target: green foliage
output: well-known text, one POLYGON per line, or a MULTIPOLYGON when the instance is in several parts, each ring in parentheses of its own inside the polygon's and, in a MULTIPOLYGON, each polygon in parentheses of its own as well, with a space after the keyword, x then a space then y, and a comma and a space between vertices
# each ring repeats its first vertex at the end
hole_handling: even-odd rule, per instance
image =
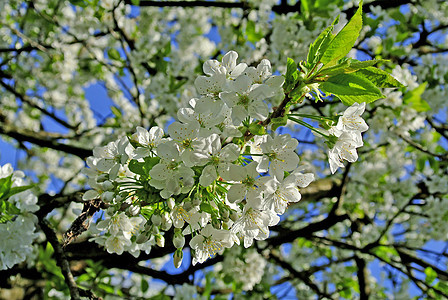
POLYGON ((264 37, 263 33, 261 31, 257 31, 255 27, 255 22, 251 20, 248 20, 246 26, 246 32, 247 40, 252 43, 256 43, 257 42, 262 38, 264 37))
POLYGON ((334 37, 333 30, 335 25, 339 19, 339 15, 331 25, 324 30, 316 39, 310 46, 309 51, 307 57, 307 63, 306 67, 309 69, 313 69, 321 60, 321 59, 334 37))
POLYGON ((271 130, 274 131, 278 129, 278 128, 282 126, 286 126, 288 120, 288 116, 286 114, 282 117, 274 118, 271 120, 271 130))
POLYGON ((120 60, 121 58, 121 56, 118 50, 114 48, 109 48, 108 52, 107 52, 110 59, 115 60, 120 60))
POLYGON ((431 108, 427 102, 421 97, 427 85, 426 81, 420 85, 416 88, 410 91, 409 91, 404 95, 403 100, 404 103, 409 105, 414 109, 419 112, 425 112, 431 110, 431 108))
POLYGON ((139 161, 134 159, 130 161, 129 166, 130 171, 134 173, 145 177, 146 178, 150 178, 149 173, 152 168, 160 161, 160 158, 156 157, 146 157, 143 162, 139 162, 139 161))
POLYGON ((397 80, 387 72, 381 69, 373 67, 367 67, 362 69, 361 69, 355 73, 358 76, 368 80, 374 84, 376 86, 380 88, 390 88, 403 87, 403 85, 397 80))
MULTIPOLYGON (((326 28, 310 46, 307 58, 307 62, 302 67, 302 71, 306 72, 305 83, 309 89, 312 84, 318 83, 321 90, 328 95, 333 95, 340 99, 345 105, 351 105, 354 103, 371 102, 385 97, 378 88, 403 87, 400 83, 387 72, 374 66, 388 61, 383 59, 361 61, 345 57, 349 52, 355 43, 362 27, 362 0, 356 12, 349 22, 335 36, 332 32, 334 28, 334 24, 338 21, 338 17, 330 26, 326 28)), ((299 79, 294 70, 295 65, 293 59, 288 59, 285 87, 286 92, 292 90, 290 97, 298 98, 305 92, 304 87, 300 85, 299 79)), ((321 97, 317 94, 317 101, 321 97)))
POLYGON ((48 241, 45 247, 39 247, 38 260, 38 269, 42 269, 44 271, 48 274, 52 274, 50 276, 55 287, 59 290, 61 290, 65 288, 64 276, 63 275, 60 268, 57 266, 56 261, 53 257, 54 250, 51 244, 48 241))
POLYGON ((340 59, 346 56, 354 45, 359 35, 360 31, 362 27, 362 1, 360 1, 358 9, 355 14, 352 18, 341 30, 328 44, 320 60, 324 66, 331 66, 335 64, 340 59))
POLYGON ((369 103, 384 97, 380 90, 371 82, 365 79, 354 74, 339 74, 329 78, 328 80, 321 85, 323 92, 335 95, 337 97, 346 105, 351 105, 354 103, 360 103, 365 102, 369 103))
POLYGON ((332 75, 336 75, 346 73, 352 73, 357 71, 361 69, 366 69, 377 64, 386 62, 386 60, 381 59, 377 60, 373 60, 361 61, 354 59, 350 58, 346 58, 341 60, 341 62, 334 66, 326 68, 322 68, 319 72, 318 76, 332 75))
POLYGON ((432 284, 437 277, 437 274, 435 270, 430 267, 426 267, 424 271, 425 276, 426 274, 425 282, 430 285, 431 284, 432 284))
POLYGON ((293 59, 289 58, 287 58, 287 70, 286 70, 284 88, 285 93, 289 93, 296 85, 299 80, 299 71, 297 67, 297 65, 293 59))
POLYGON ((258 122, 254 122, 249 125, 249 131, 254 135, 264 135, 266 134, 266 130, 264 126, 258 122))
POLYGON ((12 219, 16 215, 20 213, 20 211, 12 202, 8 201, 10 197, 17 194, 30 189, 34 187, 34 185, 28 185, 24 186, 12 187, 12 175, 5 177, 0 179, 0 224, 8 221, 12 219))

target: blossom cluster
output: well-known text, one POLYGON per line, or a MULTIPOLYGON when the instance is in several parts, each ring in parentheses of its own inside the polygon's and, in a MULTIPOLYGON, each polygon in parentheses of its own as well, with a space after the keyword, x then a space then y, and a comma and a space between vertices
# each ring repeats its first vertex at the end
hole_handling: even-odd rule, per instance
MULTIPOLYGON (((37 198, 29 189, 12 195, 5 200, 0 200, 1 207, 0 216, 1 220, 0 225, 0 234, 2 241, 0 244, 0 270, 4 270, 12 267, 16 264, 24 261, 33 255, 33 248, 32 243, 37 237, 36 229, 37 217, 32 213, 40 209, 37 205, 37 198), (5 207, 12 211, 12 215, 8 215, 8 211, 3 210, 5 207)), ((13 171, 11 164, 6 164, 0 168, 0 180, 2 180, 0 199, 2 199, 8 189, 10 192, 26 185, 24 178, 25 174, 21 171, 13 171)))
MULTIPOLYGON (((242 241, 245 247, 251 246, 254 240, 265 240, 269 235, 269 227, 277 224, 290 203, 298 202, 301 198, 300 189, 309 185, 315 179, 313 174, 303 172, 296 149, 299 142, 288 134, 277 135, 273 132, 261 131, 254 134, 250 129, 252 125, 257 126, 268 118, 270 106, 284 98, 283 89, 284 77, 272 75, 270 62, 264 58, 255 68, 242 63, 237 64, 237 52, 229 51, 220 61, 210 60, 204 63, 203 70, 206 75, 196 78, 195 85, 201 97, 189 100, 189 106, 178 111, 177 120, 169 125, 166 132, 156 125, 149 130, 138 126, 135 133, 94 149, 94 155, 87 160, 88 167, 85 171, 92 189, 85 193, 84 200, 100 198, 108 207, 106 214, 92 231, 98 234, 93 239, 105 247, 109 253, 121 253, 126 250, 137 257, 141 251, 149 252, 154 245, 165 246, 164 232, 174 227, 173 244, 177 249, 173 256, 176 267, 181 265, 186 235, 192 235, 189 245, 192 251, 193 264, 202 263, 208 258, 242 241)), ((365 105, 354 105, 347 110, 330 132, 337 139, 330 153, 330 165, 333 173, 342 160, 354 161, 356 153, 353 149, 362 145, 361 132, 368 128, 360 117, 365 105)))
POLYGON ((329 151, 328 154, 331 172, 334 174, 339 167, 344 167, 343 161, 344 159, 350 162, 354 162, 358 159, 358 155, 356 149, 364 145, 361 133, 366 131, 369 127, 368 126, 361 116, 365 110, 365 102, 360 104, 356 103, 346 109, 342 116, 339 117, 337 124, 329 129, 329 133, 337 138, 337 140, 329 151))

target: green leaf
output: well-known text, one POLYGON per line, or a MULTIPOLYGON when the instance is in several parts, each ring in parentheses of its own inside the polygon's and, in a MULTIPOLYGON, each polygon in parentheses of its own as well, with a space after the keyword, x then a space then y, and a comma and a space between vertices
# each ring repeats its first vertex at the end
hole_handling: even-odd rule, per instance
POLYGON ((373 67, 368 67, 363 69, 356 72, 355 73, 358 77, 362 77, 368 80, 374 84, 376 86, 380 88, 390 88, 403 87, 403 84, 402 84, 386 71, 373 67))
POLYGON ((247 40, 252 43, 255 43, 262 39, 264 36, 262 32, 256 31, 255 24, 255 22, 250 20, 248 20, 246 26, 246 30, 247 40))
POLYGON ((310 69, 314 67, 320 60, 322 56, 325 52, 328 46, 331 42, 333 40, 334 36, 332 32, 334 28, 334 24, 338 22, 340 16, 338 16, 329 27, 326 28, 316 39, 310 46, 309 51, 307 57, 307 65, 310 69))
POLYGON ((75 6, 86 7, 88 6, 88 2, 87 4, 84 0, 69 0, 70 3, 75 6))
POLYGON ((339 59, 347 55, 354 45, 357 39, 362 28, 362 1, 360 1, 358 9, 352 18, 342 29, 331 41, 322 57, 320 61, 325 65, 332 65, 336 63, 339 59))
POLYGON ((424 82, 416 88, 406 93, 403 98, 403 102, 406 104, 410 104, 410 106, 418 112, 425 112, 431 110, 431 108, 427 102, 423 99, 421 97, 427 85, 427 82, 424 82))
POLYGON ((286 125, 288 120, 288 116, 286 115, 282 117, 273 118, 271 121, 271 127, 272 131, 274 131, 278 128, 286 125))
POLYGON ((109 48, 108 53, 109 58, 115 60, 120 60, 121 58, 121 56, 118 50, 114 48, 109 48))
POLYGON ((20 213, 20 210, 12 203, 5 200, 0 200, 0 223, 4 223, 14 218, 14 216, 20 213))
POLYGON ((387 60, 380 59, 378 60, 373 60, 361 61, 354 59, 348 58, 348 59, 334 66, 320 70, 318 76, 329 75, 335 75, 344 73, 346 74, 355 72, 361 69, 365 69, 366 68, 382 62, 386 62, 387 60))
POLYGON ((6 198, 7 195, 11 187, 12 183, 12 175, 0 179, 0 199, 6 198))
POLYGON ((118 118, 122 118, 122 113, 120 109, 114 106, 111 106, 111 110, 114 115, 118 118))
POLYGON ((399 255, 397 251, 394 248, 385 246, 379 246, 373 249, 373 253, 379 257, 387 262, 390 262, 392 256, 398 257, 399 255))
POLYGON ((129 163, 129 170, 134 173, 140 175, 145 176, 146 174, 144 167, 145 166, 145 162, 140 162, 134 159, 132 159, 129 163))
POLYGON ((384 96, 381 92, 373 83, 368 80, 361 77, 356 76, 354 72, 351 74, 340 74, 330 77, 327 81, 320 85, 320 88, 326 93, 334 94, 337 97, 346 105, 351 105, 356 102, 356 103, 360 103, 365 102, 369 103, 381 98, 384 98, 384 96))
POLYGON ((20 193, 29 189, 33 188, 36 185, 28 185, 24 186, 12 187, 6 195, 4 196, 6 199, 16 194, 20 193))
POLYGON ((146 157, 148 158, 144 158, 145 163, 144 166, 145 173, 149 175, 150 170, 157 164, 159 163, 160 159, 159 157, 150 157, 152 158, 146 157))
POLYGON ((135 6, 139 6, 140 4, 140 0, 131 0, 131 3, 135 6))
POLYGON ((227 284, 229 284, 233 282, 234 280, 232 276, 228 274, 226 274, 223 278, 223 282, 227 284))
POLYGON ((437 273, 430 267, 426 267, 428 268, 425 268, 424 272, 426 276, 425 281, 428 284, 432 284, 433 282, 437 277, 437 273))
POLYGON ((146 293, 146 292, 149 288, 149 286, 148 281, 143 278, 141 280, 141 289, 142 293, 146 293))
POLYGON ((210 204, 206 202, 202 202, 200 205, 200 209, 203 211, 208 213, 211 214, 213 213, 213 209, 210 204))
POLYGON ((434 287, 438 289, 443 292, 443 293, 448 294, 448 284, 446 282, 440 281, 434 286, 434 287))
POLYGON ((292 90, 295 86, 299 79, 299 72, 297 66, 297 65, 294 60, 288 57, 287 60, 287 70, 285 75, 285 79, 284 90, 287 93, 292 90))
POLYGON ((304 15, 306 19, 309 17, 311 9, 311 5, 310 0, 303 0, 301 1, 300 2, 301 10, 300 10, 303 15, 304 15))
POLYGON ((265 127, 264 126, 260 124, 259 125, 257 121, 252 123, 249 126, 249 130, 252 134, 257 135, 265 135, 266 133, 265 127))

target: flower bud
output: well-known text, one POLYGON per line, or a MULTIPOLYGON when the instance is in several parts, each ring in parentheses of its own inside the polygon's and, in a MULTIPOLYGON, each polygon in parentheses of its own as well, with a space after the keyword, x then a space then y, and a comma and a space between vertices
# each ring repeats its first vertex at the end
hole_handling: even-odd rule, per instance
POLYGON ((156 244, 160 247, 164 247, 165 243, 165 239, 161 234, 157 234, 155 237, 156 241, 156 244))
POLYGON ((227 222, 223 222, 222 224, 222 228, 225 230, 228 230, 229 228, 229 224, 227 222))
POLYGON ((162 221, 161 228, 163 231, 167 231, 171 228, 172 224, 172 221, 168 212, 165 212, 162 216, 162 221))
POLYGON ((230 214, 228 209, 224 208, 221 210, 220 211, 221 217, 224 222, 228 222, 229 220, 229 216, 230 214))
POLYGON ((177 248, 183 248, 185 244, 185 237, 181 234, 175 234, 173 240, 173 245, 177 248))
POLYGON ((214 218, 213 220, 212 218, 212 226, 216 229, 221 229, 221 223, 218 219, 214 218))
POLYGON ((162 221, 162 217, 159 215, 155 213, 151 216, 151 221, 154 225, 155 226, 159 227, 161 225, 162 221))
POLYGON ((178 268, 181 266, 182 261, 183 257, 183 253, 181 248, 180 248, 176 250, 173 255, 173 262, 175 267, 178 268))
POLYGON ((128 210, 131 215, 134 216, 138 215, 140 212, 140 207, 136 205, 131 205, 128 210))
POLYGON ((183 208, 188 212, 189 211, 193 208, 193 206, 191 202, 184 202, 183 208))

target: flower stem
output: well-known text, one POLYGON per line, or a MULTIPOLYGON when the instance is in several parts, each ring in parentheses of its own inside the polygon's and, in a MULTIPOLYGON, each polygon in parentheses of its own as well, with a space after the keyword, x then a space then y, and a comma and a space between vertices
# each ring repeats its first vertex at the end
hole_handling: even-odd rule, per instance
POLYGON ((290 115, 288 115, 288 119, 289 119, 299 124, 304 126, 321 135, 328 139, 329 137, 329 136, 323 133, 315 128, 309 124, 299 119, 295 118, 290 115))

